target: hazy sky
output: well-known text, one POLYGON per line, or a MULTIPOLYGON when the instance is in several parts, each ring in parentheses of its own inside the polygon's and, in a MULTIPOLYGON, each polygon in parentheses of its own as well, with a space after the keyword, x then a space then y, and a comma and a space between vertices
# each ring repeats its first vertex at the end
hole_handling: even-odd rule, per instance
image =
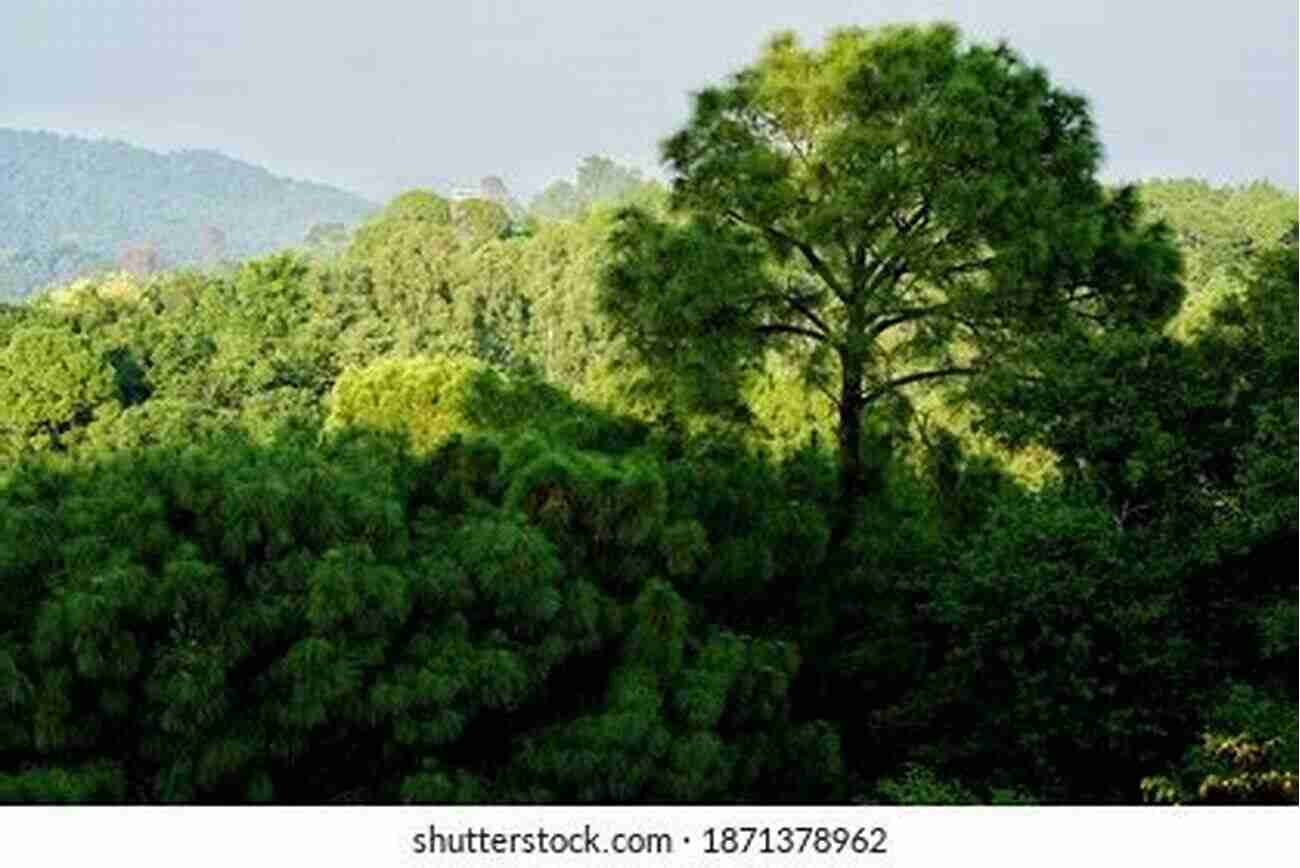
POLYGON ((975 39, 1005 38, 1031 61, 1046 66, 1055 80, 1091 98, 1107 152, 1106 177, 1193 176, 1226 183, 1266 178, 1293 190, 1297 184, 1297 0, 1238 0, 1232 3, 1141 0, 997 0, 942 2, 812 0, 640 3, 377 0, 0 0, 0 125, 116 138, 156 149, 212 148, 285 174, 335 183, 378 199, 411 186, 464 182, 499 173, 519 196, 531 196, 551 178, 569 175, 582 156, 596 152, 648 166, 656 163, 657 143, 685 120, 688 93, 751 61, 767 33, 789 28, 816 42, 833 26, 901 21, 953 20, 975 39))

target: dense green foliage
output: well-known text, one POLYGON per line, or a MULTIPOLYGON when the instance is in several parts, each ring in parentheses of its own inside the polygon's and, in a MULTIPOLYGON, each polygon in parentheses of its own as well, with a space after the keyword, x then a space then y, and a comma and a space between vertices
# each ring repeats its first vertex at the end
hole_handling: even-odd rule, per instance
POLYGON ((1053 87, 1042 70, 1029 66, 1005 46, 964 45, 954 27, 834 31, 820 50, 805 49, 791 33, 773 38, 756 64, 696 96, 689 124, 665 142, 664 156, 673 171, 670 220, 659 220, 633 208, 623 214, 612 240, 616 259, 605 274, 602 305, 639 356, 664 373, 689 403, 725 408, 774 349, 800 364, 805 381, 820 386, 835 407, 840 454, 841 510, 848 521, 865 493, 859 447, 864 413, 912 386, 1005 370, 1023 342, 1062 330, 1089 329, 1170 315, 1181 298, 1178 255, 1163 224, 1143 223, 1138 200, 1129 188, 1108 195, 1096 177, 1102 152, 1084 99, 1053 87))
POLYGON ((27 295, 54 282, 124 264, 132 246, 152 245, 161 261, 173 266, 234 260, 301 243, 313 224, 356 223, 374 208, 365 199, 325 185, 285 179, 248 164, 208 151, 185 151, 164 155, 112 141, 89 141, 55 134, 0 129, 0 300, 27 295))
MULTIPOLYGON (((323 225, 306 252, 265 256, 222 271, 90 278, 0 313, 0 801, 147 802, 763 801, 964 804, 1195 802, 1297 803, 1298 268, 1293 197, 1259 186, 1234 191, 1175 181, 1107 191, 1095 184, 1089 125, 1074 124, 1079 163, 1056 217, 1050 269, 1017 246, 1027 215, 984 213, 1002 164, 935 182, 986 250, 1013 257, 1028 290, 1016 295, 1009 270, 929 289, 921 275, 875 289, 877 326, 902 316, 905 292, 944 309, 862 351, 871 389, 948 362, 982 368, 955 387, 864 402, 853 439, 853 509, 844 510, 844 431, 821 389, 842 381, 834 353, 752 342, 755 326, 816 323, 851 350, 853 312, 796 246, 784 260, 768 238, 708 212, 708 196, 741 196, 736 207, 780 210, 778 229, 814 233, 811 251, 838 283, 833 240, 861 221, 864 184, 899 190, 876 243, 908 248, 891 215, 906 219, 924 159, 883 180, 855 148, 926 128, 909 81, 1083 110, 1001 49, 956 49, 945 29, 842 34, 818 52, 778 39, 759 67, 701 102, 763 95, 803 118, 864 74, 898 101, 845 139, 819 139, 834 179, 820 211, 794 191, 811 180, 743 136, 728 153, 755 171, 705 182, 685 164, 671 201, 644 187, 630 216, 604 160, 584 163, 592 198, 580 209, 522 221, 497 204, 412 191, 396 198, 353 234, 323 225), (1060 266, 1109 301, 1063 305, 1060 266), (1015 461, 1029 449, 1051 467, 1028 485, 1015 461), (983 334, 944 323, 958 306, 983 334)), ((1004 197, 1052 198, 1050 176, 1004 197)), ((975 123, 959 105, 947 121, 975 123)))
POLYGON ((1140 197, 1148 212, 1167 221, 1175 228, 1185 267, 1184 276, 1189 294, 1174 324, 1177 333, 1187 335, 1225 295, 1240 292, 1244 287, 1252 256, 1294 243, 1297 214, 1297 197, 1262 182, 1238 187, 1214 188, 1202 181, 1150 181, 1141 185, 1140 197))

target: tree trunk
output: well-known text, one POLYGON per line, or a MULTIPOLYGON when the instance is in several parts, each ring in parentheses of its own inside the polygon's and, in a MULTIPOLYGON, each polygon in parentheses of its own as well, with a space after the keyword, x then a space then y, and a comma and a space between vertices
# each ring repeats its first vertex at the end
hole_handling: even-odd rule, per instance
POLYGON ((831 536, 831 543, 834 548, 846 538, 857 520, 866 487, 866 477, 862 454, 863 397, 862 393, 863 367, 862 360, 846 356, 842 358, 842 383, 838 411, 838 448, 839 470, 838 512, 831 536))

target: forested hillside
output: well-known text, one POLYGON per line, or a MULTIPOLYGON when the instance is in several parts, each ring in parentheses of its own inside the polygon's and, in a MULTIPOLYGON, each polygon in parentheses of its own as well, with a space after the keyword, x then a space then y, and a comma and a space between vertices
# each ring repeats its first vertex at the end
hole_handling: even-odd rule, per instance
POLYGON ((226 271, 101 275, 0 310, 0 801, 437 802, 1297 803, 1298 258, 1294 193, 1169 180, 1111 189, 1098 180, 1100 150, 1086 105, 1004 46, 965 45, 950 27, 843 30, 816 48, 780 35, 742 73, 698 94, 683 127, 665 143, 667 187, 594 157, 520 216, 485 198, 450 201, 423 189, 397 196, 352 233, 329 233, 330 255, 290 252, 250 259, 226 271))
POLYGON ((302 243, 309 228, 318 223, 354 224, 374 209, 370 202, 327 185, 290 180, 211 151, 181 151, 164 155, 115 141, 92 141, 51 133, 0 129, 0 299, 21 297, 53 282, 125 265, 139 271, 234 260, 302 243))
POLYGON ((1150 181, 1140 184, 1142 201, 1151 217, 1168 221, 1175 229, 1185 262, 1184 282, 1188 288, 1189 295, 1173 327, 1181 335, 1203 320, 1209 309, 1226 295, 1240 291, 1246 266, 1253 254, 1296 242, 1297 196, 1263 182, 1239 187, 1214 187, 1202 181, 1183 179, 1150 181))

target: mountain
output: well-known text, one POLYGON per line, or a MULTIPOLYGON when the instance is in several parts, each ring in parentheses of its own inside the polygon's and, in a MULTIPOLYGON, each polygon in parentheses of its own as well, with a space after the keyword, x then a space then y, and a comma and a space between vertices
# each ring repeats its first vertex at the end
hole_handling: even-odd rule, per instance
POLYGON ((115 265, 137 268, 200 264, 246 257, 301 243, 311 226, 322 223, 356 224, 376 207, 360 196, 323 184, 289 179, 207 149, 159 153, 120 142, 0 128, 0 298, 24 296, 50 283, 115 265))

